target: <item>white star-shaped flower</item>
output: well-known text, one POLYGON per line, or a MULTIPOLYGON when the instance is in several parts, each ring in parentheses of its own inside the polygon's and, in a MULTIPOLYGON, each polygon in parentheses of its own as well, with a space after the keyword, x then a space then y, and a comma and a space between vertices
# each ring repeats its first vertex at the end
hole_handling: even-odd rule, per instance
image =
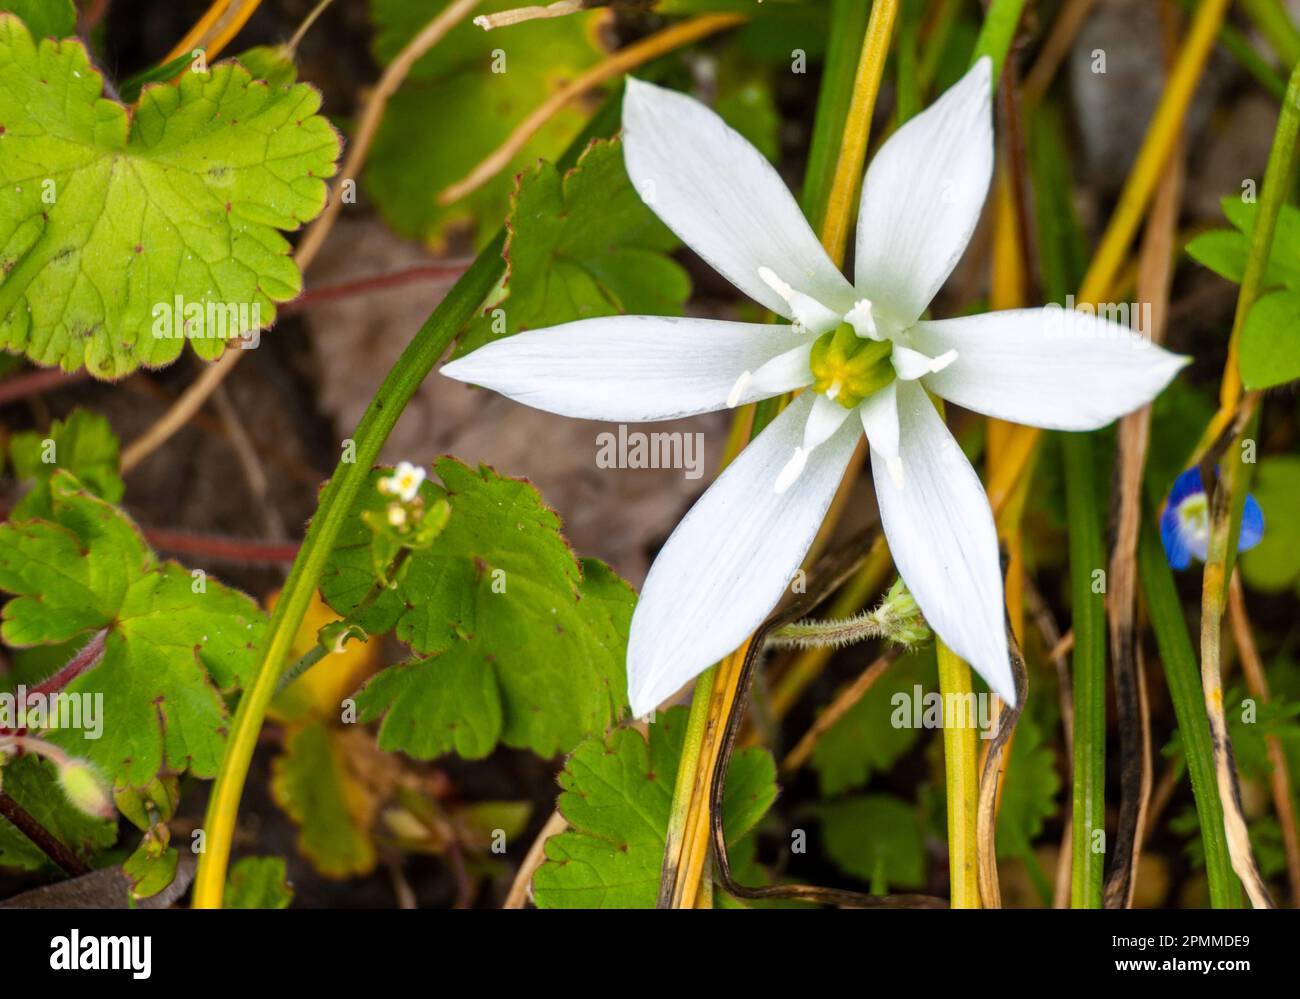
POLYGON ((926 393, 996 418, 1068 432, 1094 430, 1153 399, 1187 361, 1097 317, 1048 306, 936 321, 920 318, 957 263, 977 223, 993 171, 991 62, 984 58, 957 84, 885 142, 866 173, 861 199, 852 285, 833 265, 770 162, 714 113, 686 95, 629 79, 623 107, 625 166, 641 197, 682 240, 748 297, 792 322, 778 326, 636 315, 585 320, 504 338, 442 368, 444 375, 493 389, 525 404, 571 417, 625 422, 666 420, 740 405, 798 389, 803 391, 731 464, 679 524, 652 566, 634 614, 628 649, 629 700, 640 717, 742 642, 776 605, 810 547, 862 432, 868 437, 881 520, 896 566, 933 630, 1010 704, 1015 698, 1004 627, 1004 602, 994 521, 983 487, 926 393))
POLYGON ((415 499, 426 476, 425 468, 403 461, 396 466, 392 475, 379 480, 378 487, 380 491, 388 495, 394 495, 404 502, 409 503, 415 499))

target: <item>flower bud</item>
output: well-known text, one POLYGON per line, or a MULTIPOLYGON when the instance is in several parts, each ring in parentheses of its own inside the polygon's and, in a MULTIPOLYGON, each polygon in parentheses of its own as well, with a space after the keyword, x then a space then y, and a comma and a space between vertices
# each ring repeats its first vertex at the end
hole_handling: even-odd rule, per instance
POLYGON ((116 814, 111 791, 95 767, 88 761, 76 758, 69 758, 57 764, 58 781, 70 803, 85 814, 110 820, 116 814))

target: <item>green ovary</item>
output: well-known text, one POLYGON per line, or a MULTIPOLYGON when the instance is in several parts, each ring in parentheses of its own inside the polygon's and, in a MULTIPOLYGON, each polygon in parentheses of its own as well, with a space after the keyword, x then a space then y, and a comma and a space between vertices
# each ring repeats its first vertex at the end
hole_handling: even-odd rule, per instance
POLYGON ((889 340, 878 341, 860 338, 849 323, 841 323, 836 329, 823 335, 814 343, 810 358, 811 369, 814 376, 813 389, 828 396, 846 408, 853 408, 873 393, 888 385, 896 377, 891 361, 892 345, 889 340))

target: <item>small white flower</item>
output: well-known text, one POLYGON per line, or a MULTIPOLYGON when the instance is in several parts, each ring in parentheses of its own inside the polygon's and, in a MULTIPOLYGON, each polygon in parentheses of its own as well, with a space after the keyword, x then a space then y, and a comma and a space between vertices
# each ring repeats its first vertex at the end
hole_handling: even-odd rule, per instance
POLYGON ((396 467, 392 475, 380 480, 378 484, 379 490, 387 495, 395 495, 404 502, 412 502, 418 494, 419 489, 426 476, 425 470, 408 462, 402 461, 396 467))
POLYGON ((898 570, 933 630, 1009 703, 1016 701, 1004 629, 1004 605, 994 521, 980 480, 956 444, 927 393, 999 419, 1059 430, 1093 430, 1150 401, 1187 361, 1157 347, 1135 348, 1135 336, 1105 320, 1080 314, 1060 325, 1058 309, 1025 309, 936 321, 920 318, 961 257, 977 223, 992 173, 991 63, 986 57, 926 111, 910 120, 885 143, 865 173, 852 284, 834 267, 770 162, 714 113, 686 95, 629 79, 623 109, 625 161, 639 194, 683 241, 755 302, 792 321, 788 326, 630 315, 586 320, 498 340, 442 369, 453 378, 491 388, 528 405, 569 416, 622 422, 668 420, 805 389, 724 472, 676 528, 649 573, 632 621, 628 652, 629 697, 634 715, 644 716, 686 682, 739 645, 779 601, 820 525, 862 432, 868 437, 881 519, 898 570))

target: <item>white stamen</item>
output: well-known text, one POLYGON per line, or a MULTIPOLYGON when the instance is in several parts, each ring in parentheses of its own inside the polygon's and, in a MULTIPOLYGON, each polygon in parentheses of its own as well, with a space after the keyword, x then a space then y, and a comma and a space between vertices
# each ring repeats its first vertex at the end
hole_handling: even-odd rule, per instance
POLYGON ((768 267, 763 266, 758 269, 759 278, 788 303, 790 303, 795 293, 793 288, 785 282, 768 267))
POLYGON ((807 463, 808 451, 799 446, 790 460, 779 473, 774 486, 774 490, 778 495, 786 492, 802 473, 807 463))
POLYGON ((874 318, 872 304, 869 299, 864 298, 857 301, 849 312, 845 314, 844 320, 850 324, 859 337, 880 340, 881 336, 874 318))
POLYGON ((726 402, 727 408, 736 408, 739 404, 739 402, 749 385, 752 379, 752 372, 746 370, 739 376, 728 395, 726 402))
POLYGON ((907 381, 917 380, 927 374, 936 373, 944 369, 956 360, 958 355, 956 350, 950 350, 934 359, 923 353, 895 343, 891 355, 891 360, 898 378, 907 381))
POLYGON ((827 397, 833 400, 837 397, 842 387, 841 381, 835 379, 825 393, 827 397))
POLYGON ((841 319, 838 314, 810 296, 793 288, 770 269, 764 266, 759 268, 758 274, 765 283, 784 299, 790 310, 794 332, 798 335, 806 333, 819 334, 834 329, 841 319))

